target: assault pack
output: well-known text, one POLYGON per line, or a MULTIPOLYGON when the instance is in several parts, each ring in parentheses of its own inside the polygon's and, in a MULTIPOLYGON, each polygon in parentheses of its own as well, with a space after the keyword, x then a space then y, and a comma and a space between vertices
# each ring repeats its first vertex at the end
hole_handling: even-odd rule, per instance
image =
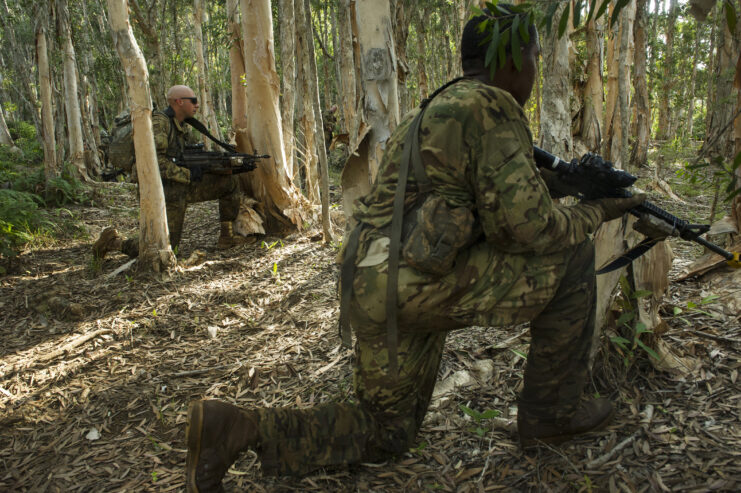
POLYGON ((107 155, 108 161, 114 168, 130 172, 133 166, 135 159, 135 152, 133 140, 133 126, 130 112, 125 110, 114 118, 107 155))

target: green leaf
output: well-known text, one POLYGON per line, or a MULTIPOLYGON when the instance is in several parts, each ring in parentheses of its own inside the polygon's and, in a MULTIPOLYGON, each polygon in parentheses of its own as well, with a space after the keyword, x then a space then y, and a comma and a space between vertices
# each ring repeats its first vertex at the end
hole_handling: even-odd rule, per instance
POLYGON ((603 0, 602 4, 601 4, 599 9, 596 14, 595 19, 599 19, 606 11, 609 4, 610 0, 603 0))
POLYGON ((499 68, 503 68, 505 64, 507 56, 506 55, 506 48, 508 43, 510 43, 511 35, 511 29, 506 29, 502 34, 500 40, 500 45, 498 50, 499 52, 499 68))
POLYGON ((559 4, 558 2, 552 2, 549 6, 545 15, 544 20, 547 29, 547 33, 549 36, 552 28, 552 22, 559 4))
POLYGON ((739 152, 735 157, 733 163, 732 169, 735 171, 737 169, 738 169, 741 164, 741 152, 739 152))
POLYGON ((526 360, 527 360, 527 355, 524 353, 520 351, 513 349, 509 348, 511 349, 509 350, 518 356, 526 360))
POLYGON ((464 405, 459 403, 459 408, 466 414, 473 418, 476 422, 480 421, 481 417, 481 414, 477 411, 470 408, 464 405))
POLYGON ((522 53, 520 47, 520 39, 518 31, 513 28, 511 32, 512 32, 512 54, 513 62, 515 67, 518 72, 522 70, 522 53))
POLYGON ((587 23, 591 20, 595 13, 596 3, 597 0, 591 0, 589 7, 588 12, 587 18, 585 22, 587 23))
POLYGON ((728 28, 731 33, 735 33, 736 28, 737 18, 735 8, 731 0, 726 0, 724 4, 726 19, 728 28))
POLYGON ((484 419, 491 419, 497 417, 501 414, 500 411, 496 410, 487 410, 481 414, 481 418, 484 419))
POLYGON ((626 312, 622 313, 616 323, 619 326, 625 325, 635 317, 635 312, 629 311, 630 312, 626 312))
POLYGON ((683 311, 682 309, 678 307, 674 307, 673 310, 673 315, 676 316, 682 313, 683 313, 683 311))
POLYGON ((641 341, 637 339, 636 342, 638 345, 652 357, 657 360, 661 359, 655 351, 646 345, 641 341))
POLYGON ((652 295, 652 291, 648 290, 636 290, 631 297, 635 299, 639 299, 648 297, 652 295))
POLYGON ((476 6, 472 6, 472 13, 471 18, 482 16, 484 16, 486 15, 484 11, 478 7, 476 6))
POLYGON ((702 305, 712 303, 719 299, 721 297, 718 295, 709 295, 701 300, 701 303, 702 305))
POLYGON ((697 304, 696 304, 693 302, 689 301, 687 304, 688 309, 693 309, 697 308, 697 304))
POLYGON ((558 38, 562 37, 566 30, 569 16, 570 12, 570 3, 567 3, 565 8, 562 13, 561 18, 559 23, 558 34, 558 38))
POLYGON ((578 0, 574 3, 573 24, 574 29, 578 28, 578 27, 580 23, 582 10, 582 4, 583 0, 578 0))
POLYGON ((614 8, 611 19, 610 20, 610 26, 611 28, 616 21, 622 9, 626 6, 627 6, 630 1, 631 0, 618 0, 614 8))
POLYGON ((524 21, 519 24, 519 31, 521 39, 526 44, 530 42, 529 25, 530 27, 530 12, 528 12, 525 17, 524 21))
POLYGON ((618 345, 624 349, 630 344, 630 341, 622 337, 618 336, 614 336, 610 338, 611 342, 612 342, 618 345))
MULTIPOLYGON (((498 46, 500 39, 500 25, 498 19, 494 25, 494 27, 491 36, 491 40, 486 54, 485 61, 485 67, 492 67, 492 60, 496 57, 498 46)), ((496 59, 493 65, 496 68, 496 59)))
POLYGON ((475 432, 479 437, 483 437, 485 435, 486 431, 486 430, 480 427, 475 428, 475 432))

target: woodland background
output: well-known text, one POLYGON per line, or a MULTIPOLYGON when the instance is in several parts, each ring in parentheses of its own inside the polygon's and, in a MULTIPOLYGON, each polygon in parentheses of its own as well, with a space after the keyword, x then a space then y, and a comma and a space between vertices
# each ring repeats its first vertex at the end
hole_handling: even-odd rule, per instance
MULTIPOLYGON (((352 199, 367 190, 389 135, 403 114, 460 71, 459 37, 475 0, 386 1, 144 0, 128 2, 128 18, 148 71, 140 72, 121 54, 126 1, 0 0, 0 325, 5 346, 0 357, 0 485, 12 490, 181 489, 183 424, 188 400, 198 397, 224 398, 243 405, 309 405, 333 399, 350 399, 351 354, 337 348, 336 252, 352 199), (166 88, 188 83, 200 98, 200 118, 217 135, 236 142, 240 150, 267 152, 273 161, 240 178, 245 192, 242 227, 263 241, 223 254, 212 250, 218 221, 212 204, 197 205, 189 212, 177 267, 160 258, 149 266, 172 275, 151 278, 133 273, 120 255, 99 263, 90 258, 90 244, 101 229, 114 224, 124 233, 136 233, 140 210, 134 186, 125 182, 105 183, 105 138, 117 113, 163 107, 166 88)), ((406 490, 571 489, 736 491, 739 485, 739 323, 741 280, 718 265, 691 244, 670 239, 615 276, 600 276, 600 325, 608 336, 596 345, 593 392, 609 393, 620 405, 616 423, 599 442, 588 437, 567 449, 524 454, 516 446, 512 406, 525 359, 528 332, 523 328, 473 329, 450 336, 433 405, 418 446, 400 462, 323 473, 303 480, 266 480, 250 455, 237 465, 227 482, 241 490, 406 490)), ((639 176, 652 201, 693 222, 714 224, 711 239, 730 248, 737 240, 740 213, 741 97, 738 87, 741 5, 735 0, 534 1, 541 37, 540 77, 526 109, 537 145, 566 159, 594 150, 639 176), (603 16, 588 15, 605 5, 603 16)), ((603 228, 597 236, 598 255, 605 259, 636 240, 627 223, 603 228)))

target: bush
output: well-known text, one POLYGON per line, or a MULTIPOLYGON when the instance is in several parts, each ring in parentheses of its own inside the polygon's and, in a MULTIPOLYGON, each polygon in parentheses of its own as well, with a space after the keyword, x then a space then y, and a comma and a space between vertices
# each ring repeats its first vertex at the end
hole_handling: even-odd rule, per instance
POLYGON ((9 258, 16 256, 20 247, 33 239, 33 234, 52 231, 54 224, 44 216, 39 208, 42 202, 40 197, 34 194, 14 190, 0 189, 0 255, 9 258))

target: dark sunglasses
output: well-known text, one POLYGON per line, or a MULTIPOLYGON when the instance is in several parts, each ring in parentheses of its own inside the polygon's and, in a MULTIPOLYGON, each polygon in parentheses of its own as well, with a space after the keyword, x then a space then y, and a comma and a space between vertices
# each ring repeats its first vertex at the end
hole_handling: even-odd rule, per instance
POLYGON ((193 105, 194 105, 198 104, 198 100, 197 97, 182 97, 177 99, 188 100, 190 100, 193 105))

